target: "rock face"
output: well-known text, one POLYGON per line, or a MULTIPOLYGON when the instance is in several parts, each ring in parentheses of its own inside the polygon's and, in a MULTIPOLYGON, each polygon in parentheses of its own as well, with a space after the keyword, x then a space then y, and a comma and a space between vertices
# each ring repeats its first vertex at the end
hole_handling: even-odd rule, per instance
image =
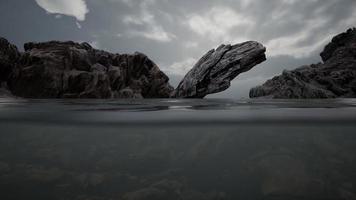
POLYGON ((344 33, 338 35, 333 38, 331 43, 327 45, 321 55, 323 63, 315 64, 308 66, 303 66, 292 71, 284 71, 282 75, 275 77, 264 84, 250 90, 250 97, 253 98, 259 97, 278 98, 288 99, 292 98, 296 99, 301 98, 335 98, 339 97, 344 98, 356 98, 356 29, 353 28, 344 33))
POLYGON ((148 57, 140 53, 136 53, 132 55, 124 54, 114 54, 92 48, 89 44, 85 43, 63 42, 54 41, 43 43, 28 43, 24 45, 25 51, 22 56, 18 59, 18 63, 7 82, 12 93, 17 96, 29 98, 161 98, 168 97, 173 89, 168 83, 169 79, 148 57))
POLYGON ((3 82, 7 80, 12 70, 16 64, 16 62, 20 56, 20 54, 15 46, 9 43, 6 39, 2 38, 0 38, 0 86, 2 81, 3 82))
POLYGON ((222 45, 215 50, 210 51, 204 55, 182 81, 175 91, 169 83, 169 78, 146 56, 140 53, 130 54, 115 54, 93 48, 87 43, 64 42, 54 41, 39 43, 28 43, 24 45, 25 52, 19 53, 16 47, 0 37, 0 83, 4 82, 14 96, 29 98, 169 98, 202 98, 209 94, 220 92, 228 88, 232 80, 239 74, 249 70, 266 59, 265 54, 266 49, 260 44, 252 41, 234 45, 222 45))
POLYGON ((238 75, 249 70, 256 65, 266 60, 265 52, 267 48, 256 42, 250 41, 244 43, 233 45, 222 45, 215 50, 211 50, 200 59, 195 65, 191 71, 186 75, 172 95, 172 97, 181 98, 202 98, 209 94, 217 93, 225 90, 230 87, 230 82, 238 75))

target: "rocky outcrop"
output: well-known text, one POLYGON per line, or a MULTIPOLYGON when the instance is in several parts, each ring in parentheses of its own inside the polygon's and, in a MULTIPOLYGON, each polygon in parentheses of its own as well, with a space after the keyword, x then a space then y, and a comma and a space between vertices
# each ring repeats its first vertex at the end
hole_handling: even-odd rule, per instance
POLYGON ((12 71, 15 67, 20 56, 20 54, 18 51, 16 46, 10 43, 5 39, 0 37, 0 97, 13 97, 13 96, 9 90, 8 91, 7 81, 12 71))
POLYGON ((6 39, 2 38, 0 38, 0 83, 6 81, 8 78, 12 70, 16 64, 16 62, 20 56, 20 54, 17 49, 17 47, 9 43, 6 39))
POLYGON ((64 42, 54 41, 39 43, 28 43, 24 45, 25 52, 19 53, 16 47, 4 39, 0 39, 1 82, 6 82, 6 86, 16 96, 28 98, 169 98, 202 98, 209 94, 220 92, 228 88, 232 80, 239 74, 249 70, 266 59, 265 54, 266 49, 260 44, 252 41, 234 45, 222 45, 215 50, 210 51, 200 59, 175 90, 170 86, 168 77, 159 69, 157 65, 146 56, 140 53, 130 54, 115 54, 93 48, 87 43, 64 42))
POLYGON ((132 55, 124 54, 114 54, 92 48, 89 44, 85 43, 65 42, 52 41, 43 43, 28 43, 24 45, 25 51, 22 56, 18 59, 17 66, 13 68, 11 77, 7 81, 10 89, 13 94, 17 96, 29 98, 161 98, 168 97, 173 89, 168 83, 169 79, 163 72, 159 70, 158 66, 146 56, 140 53, 136 53, 132 55))
POLYGON ((233 45, 222 45, 215 50, 210 51, 202 57, 188 73, 180 83, 179 85, 172 95, 172 97, 183 98, 202 98, 209 94, 217 93, 225 90, 230 87, 230 82, 238 75, 249 70, 256 65, 266 60, 265 52, 267 48, 256 42, 250 41, 244 43, 233 45))
POLYGON ((327 45, 321 55, 323 63, 315 64, 308 66, 304 66, 291 71, 284 71, 282 75, 275 77, 264 84, 250 90, 250 97, 253 98, 260 97, 292 99, 305 98, 356 98, 356 29, 354 28, 336 36, 332 39, 331 43, 327 45))

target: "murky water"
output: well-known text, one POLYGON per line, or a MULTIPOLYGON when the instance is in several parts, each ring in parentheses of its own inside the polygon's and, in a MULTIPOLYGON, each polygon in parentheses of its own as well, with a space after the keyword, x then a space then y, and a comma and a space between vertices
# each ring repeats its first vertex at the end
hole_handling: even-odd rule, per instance
POLYGON ((124 100, 112 101, 90 100, 68 100, 64 101, 44 100, 22 100, 0 99, 0 199, 47 199, 105 200, 109 199, 128 200, 165 200, 284 199, 356 199, 356 100, 301 100, 297 101, 265 100, 247 100, 243 101, 223 100, 124 100))

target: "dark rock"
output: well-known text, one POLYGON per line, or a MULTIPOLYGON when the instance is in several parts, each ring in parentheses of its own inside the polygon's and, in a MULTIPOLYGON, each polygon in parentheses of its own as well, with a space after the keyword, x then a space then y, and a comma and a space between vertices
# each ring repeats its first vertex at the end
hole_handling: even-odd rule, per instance
POLYGON ((15 95, 28 98, 159 98, 163 98, 168 97, 173 89, 168 82, 168 77, 146 56, 140 53, 136 53, 132 55, 122 54, 114 54, 92 48, 89 44, 85 43, 65 42, 52 41, 43 43, 26 43, 24 46, 25 51, 19 60, 19 63, 13 71, 11 77, 8 81, 10 89, 15 95))
POLYGON ((20 54, 15 46, 4 39, 0 39, 0 73, 0 82, 6 82, 10 91, 16 96, 28 98, 166 98, 170 97, 185 98, 202 98, 209 94, 220 92, 228 88, 231 80, 241 73, 249 70, 266 59, 265 54, 266 49, 260 44, 252 41, 234 45, 221 45, 218 49, 209 51, 184 78, 175 91, 169 84, 169 78, 148 57, 141 53, 127 54, 115 54, 93 48, 87 43, 77 43, 70 41, 65 42, 55 41, 36 43, 31 42, 24 45, 25 52, 20 54))
POLYGON ((304 66, 291 71, 286 71, 281 75, 269 80, 264 84, 250 90, 250 98, 262 97, 287 99, 310 98, 335 98, 339 97, 344 98, 356 98, 356 29, 354 28, 333 38, 331 43, 326 46, 324 51, 320 54, 324 63, 315 64, 308 66, 304 66))
POLYGON ((0 98, 16 98, 16 97, 12 95, 12 94, 9 90, 7 85, 6 82, 2 82, 4 83, 0 83, 0 98))
MULTIPOLYGON (((342 33, 334 37, 331 42, 326 46, 324 50, 320 55, 323 61, 325 62, 331 58, 338 49, 343 48, 351 50, 355 50, 356 36, 356 28, 355 28, 347 30, 345 33, 342 33)), ((355 54, 352 55, 355 56, 355 54)))
POLYGON ((230 87, 230 82, 238 75, 249 70, 256 65, 266 60, 265 52, 266 48, 259 43, 251 41, 234 45, 222 45, 215 50, 211 50, 198 61, 190 72, 185 77, 181 82, 178 87, 172 95, 173 97, 182 98, 202 98, 209 94, 217 93, 225 90, 230 87))
POLYGON ((5 39, 0 37, 0 83, 7 80, 19 57, 20 57, 20 53, 18 52, 17 47, 11 44, 5 39))

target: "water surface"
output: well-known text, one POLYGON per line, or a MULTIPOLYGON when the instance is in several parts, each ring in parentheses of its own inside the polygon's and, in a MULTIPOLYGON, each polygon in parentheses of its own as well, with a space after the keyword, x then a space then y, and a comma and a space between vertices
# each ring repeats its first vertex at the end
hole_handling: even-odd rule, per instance
POLYGON ((116 199, 122 200, 160 199, 184 200, 237 199, 356 199, 356 99, 318 100, 229 100, 218 99, 196 100, 176 100, 172 99, 152 100, 17 100, 1 98, 0 106, 0 199, 93 199, 97 200, 116 199))

